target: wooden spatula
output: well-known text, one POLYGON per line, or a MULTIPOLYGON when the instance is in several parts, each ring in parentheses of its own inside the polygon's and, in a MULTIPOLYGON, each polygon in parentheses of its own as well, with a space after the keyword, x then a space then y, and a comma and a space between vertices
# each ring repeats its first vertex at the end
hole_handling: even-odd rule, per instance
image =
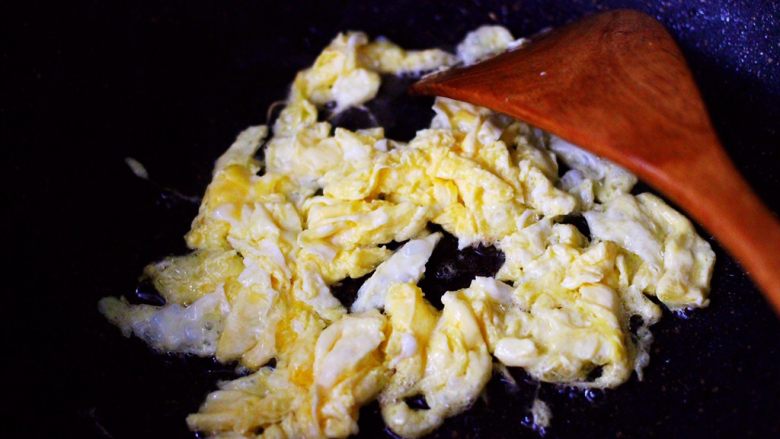
POLYGON ((540 37, 525 46, 469 67, 457 68, 426 77, 411 87, 413 93, 443 96, 483 106, 530 123, 628 168, 686 210, 716 237, 741 263, 780 313, 780 223, 757 197, 736 170, 719 143, 691 74, 678 47, 661 24, 649 16, 630 10, 617 10, 589 17, 540 37))

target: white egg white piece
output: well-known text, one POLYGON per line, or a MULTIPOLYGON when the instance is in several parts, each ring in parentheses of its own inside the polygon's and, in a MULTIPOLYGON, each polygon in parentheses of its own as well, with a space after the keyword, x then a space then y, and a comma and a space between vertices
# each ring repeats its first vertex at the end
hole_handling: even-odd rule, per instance
POLYGON ((202 356, 216 355, 217 343, 224 324, 224 318, 230 309, 221 287, 212 293, 204 295, 187 307, 177 304, 171 304, 159 307, 144 304, 132 305, 123 300, 110 297, 102 299, 99 304, 99 310, 109 321, 119 327, 127 338, 132 334, 142 339, 157 351, 191 354, 202 356))
POLYGON ((387 260, 378 266, 373 275, 358 289, 357 298, 351 308, 351 312, 361 312, 371 309, 383 309, 385 304, 385 295, 392 285, 398 283, 415 283, 420 280, 424 272, 426 264, 441 237, 441 233, 433 233, 424 238, 411 240, 402 246, 387 260))

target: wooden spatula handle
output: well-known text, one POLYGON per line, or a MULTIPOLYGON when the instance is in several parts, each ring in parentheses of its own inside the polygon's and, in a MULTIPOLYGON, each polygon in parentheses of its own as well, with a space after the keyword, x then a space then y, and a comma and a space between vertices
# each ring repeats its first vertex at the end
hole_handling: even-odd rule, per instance
POLYGON ((763 291, 778 313, 780 313, 780 221, 761 201, 741 176, 721 148, 708 148, 709 152, 692 165, 690 161, 682 162, 685 166, 664 169, 664 176, 655 181, 655 185, 685 209, 718 239, 739 261, 743 267, 763 291))

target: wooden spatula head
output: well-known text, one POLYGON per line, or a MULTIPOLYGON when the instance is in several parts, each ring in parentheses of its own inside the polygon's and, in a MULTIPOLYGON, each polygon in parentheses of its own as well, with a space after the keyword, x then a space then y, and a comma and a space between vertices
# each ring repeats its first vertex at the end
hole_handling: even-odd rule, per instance
POLYGON ((716 140, 697 89, 678 47, 662 25, 649 16, 631 10, 620 10, 590 17, 540 37, 528 45, 466 68, 457 68, 427 77, 412 86, 412 92, 444 96, 488 107, 513 116, 581 145, 602 156, 621 162, 640 173, 647 161, 674 160, 683 154, 695 155, 716 140), (682 145, 674 148, 658 148, 658 143, 682 145), (633 151, 629 157, 623 157, 627 151, 633 151))
POLYGON ((741 261, 780 312, 780 224, 754 194, 732 165, 719 143, 698 90, 681 52, 671 36, 658 21, 637 11, 617 10, 592 16, 533 39, 530 44, 468 67, 456 68, 425 77, 411 87, 413 93, 443 96, 487 107, 537 126, 626 167, 685 209, 707 228, 741 261))

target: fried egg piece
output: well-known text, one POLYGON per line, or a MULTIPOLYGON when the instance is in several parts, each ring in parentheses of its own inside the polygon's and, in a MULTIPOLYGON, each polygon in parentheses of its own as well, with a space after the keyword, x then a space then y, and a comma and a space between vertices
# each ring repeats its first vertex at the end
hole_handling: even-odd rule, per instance
POLYGON ((207 189, 200 206, 198 214, 192 223, 191 228, 185 237, 188 247, 195 249, 218 249, 231 250, 226 241, 226 236, 229 230, 229 225, 215 217, 218 208, 228 205, 243 204, 250 194, 251 178, 260 170, 260 163, 254 159, 254 154, 268 133, 267 127, 262 126, 248 128, 242 132, 224 154, 217 160, 213 173, 213 178, 207 189))
MULTIPOLYGON (((461 160, 467 158, 477 163, 481 171, 486 170, 511 188, 515 203, 522 203, 546 215, 562 215, 570 213, 575 207, 575 198, 555 187, 554 181, 557 165, 551 155, 530 145, 538 142, 534 139, 529 139, 531 133, 518 125, 512 124, 512 120, 481 107, 444 98, 437 98, 434 107, 436 114, 431 126, 452 131, 458 141, 453 147, 461 160), (514 148, 509 148, 503 139, 514 142, 514 148)), ((516 224, 498 236, 487 238, 499 239, 517 229, 516 224)), ((508 225, 513 223, 501 214, 497 220, 508 225)), ((507 213, 510 218, 519 216, 524 209, 517 209, 520 211, 507 213)), ((501 195, 495 194, 490 199, 501 200, 501 195)), ((463 183, 457 183, 459 189, 463 190, 463 183)))
POLYGON ((187 416, 187 423, 191 430, 208 433, 210 437, 252 437, 258 428, 270 437, 320 437, 321 431, 311 406, 310 391, 314 382, 313 367, 315 346, 325 324, 313 313, 293 304, 288 304, 288 316, 279 323, 276 334, 278 348, 276 368, 264 367, 251 375, 220 384, 219 389, 209 395, 197 413, 187 416))
POLYGON ((240 359, 244 366, 254 369, 264 364, 276 354, 275 330, 277 323, 284 313, 278 298, 279 293, 267 285, 246 285, 238 294, 225 321, 224 329, 219 339, 215 356, 221 362, 227 362, 240 359))
POLYGON ((336 102, 336 111, 364 103, 374 97, 379 89, 380 79, 378 73, 362 67, 359 62, 358 49, 369 42, 366 34, 359 32, 340 33, 323 51, 317 58, 312 67, 303 71, 297 75, 292 87, 291 101, 306 99, 316 105, 323 105, 329 102, 336 102))
POLYGON ((438 49, 416 50, 405 50, 382 36, 372 42, 360 47, 358 53, 361 64, 372 70, 385 74, 417 74, 453 65, 457 62, 457 58, 448 52, 438 49))
POLYGON ((517 47, 525 43, 524 39, 515 40, 511 33, 504 26, 490 25, 484 25, 468 33, 461 43, 456 48, 457 57, 466 65, 470 65, 505 51, 510 48, 517 47))
POLYGON ((220 383, 219 390, 211 393, 197 414, 192 414, 187 417, 187 423, 191 429, 210 433, 212 437, 226 437, 228 432, 234 433, 242 437, 256 429, 281 422, 288 413, 292 411, 299 389, 289 381, 286 370, 276 368, 264 367, 251 375, 233 380, 220 383))
POLYGON ((435 179, 450 181, 456 186, 459 202, 443 206, 440 214, 432 220, 446 230, 459 238, 459 247, 464 247, 477 242, 494 242, 516 229, 515 219, 520 217, 525 209, 513 188, 491 172, 485 170, 473 161, 460 156, 446 148, 432 146, 428 151, 430 162, 429 175, 435 179))
POLYGON ((442 298, 444 309, 430 337, 426 349, 425 367, 422 378, 405 393, 391 398, 385 398, 380 401, 383 418, 390 429, 405 438, 416 438, 431 432, 447 418, 461 412, 471 405, 489 379, 492 368, 490 356, 478 322, 468 304, 456 293, 446 293, 442 298), (416 410, 409 407, 403 398, 412 396, 422 393, 430 409, 416 410))
POLYGON ((362 404, 374 398, 385 384, 387 373, 383 366, 383 356, 379 345, 385 340, 384 330, 387 319, 375 309, 364 313, 348 315, 326 328, 319 337, 315 350, 314 373, 314 402, 322 430, 326 437, 344 437, 358 432, 357 420, 358 410, 362 404))
MULTIPOLYGON (((549 147, 558 157, 572 169, 563 176, 564 185, 570 190, 589 191, 582 185, 584 180, 588 180, 592 189, 592 194, 599 202, 606 202, 619 195, 629 193, 638 180, 632 173, 608 160, 601 158, 570 143, 556 136, 551 136, 549 147)), ((593 196, 585 195, 580 198, 585 209, 591 208, 593 201, 593 196)))
POLYGON ((426 207, 405 202, 397 203, 382 200, 360 201, 349 201, 335 200, 324 197, 312 197, 305 205, 307 228, 298 235, 299 252, 297 257, 298 261, 308 261, 317 266, 325 282, 330 285, 347 277, 357 278, 369 273, 380 263, 390 256, 391 252, 379 246, 393 241, 402 242, 414 237, 423 232, 428 220, 428 211, 426 207))
POLYGON ((148 266, 144 269, 144 274, 149 277, 156 289, 167 303, 173 303, 187 306, 201 297, 214 291, 218 286, 222 285, 226 291, 234 291, 237 287, 237 279, 243 269, 243 261, 237 252, 233 250, 206 250, 196 251, 184 256, 169 257, 148 266))
POLYGON ((223 435, 232 432, 244 437, 258 428, 264 428, 266 436, 281 437, 341 438, 358 433, 357 419, 359 407, 376 396, 385 384, 387 375, 380 346, 385 340, 386 317, 374 310, 364 313, 345 316, 320 332, 313 347, 307 343, 299 345, 297 355, 314 355, 298 365, 305 369, 297 371, 300 377, 290 376, 290 371, 295 371, 295 363, 286 361, 277 365, 276 369, 263 368, 251 376, 232 381, 210 396, 199 412, 188 417, 189 428, 223 435))
POLYGON ((325 282, 316 265, 308 262, 301 261, 297 267, 297 274, 294 280, 293 289, 295 298, 308 305, 321 317, 328 321, 334 321, 339 319, 346 311, 340 302, 332 294, 329 286, 325 282))
MULTIPOLYGON (((392 285, 387 293, 385 310, 389 317, 390 333, 385 349, 386 367, 393 372, 389 380, 379 397, 380 406, 384 416, 390 416, 395 412, 399 412, 405 396, 412 393, 424 375, 429 342, 437 324, 440 314, 433 306, 424 299, 422 291, 413 283, 398 283, 392 285)), ((409 416, 408 412, 401 416, 409 416)), ((403 419, 397 421, 402 424, 403 419)))
POLYGON ((392 286, 401 283, 416 283, 422 276, 425 270, 425 266, 441 236, 441 233, 433 233, 424 238, 411 240, 398 249, 391 257, 378 266, 370 278, 365 281, 358 291, 356 300, 351 307, 352 312, 362 312, 371 309, 383 309, 385 305, 385 297, 392 286))
POLYGON ((254 369, 265 363, 276 354, 275 331, 276 325, 286 312, 278 297, 291 289, 293 267, 289 258, 293 250, 295 231, 301 228, 295 208, 283 201, 279 203, 256 204, 251 207, 244 205, 240 218, 229 220, 231 224, 227 239, 231 246, 242 254, 244 268, 237 280, 241 286, 234 298, 230 298, 232 307, 226 321, 224 330, 220 338, 216 355, 218 360, 224 362, 240 359, 244 366, 254 369))
POLYGON ((109 322, 120 328, 124 336, 128 337, 133 334, 141 339, 154 349, 161 352, 172 352, 208 356, 215 355, 225 318, 230 308, 221 285, 211 293, 203 295, 187 306, 174 303, 159 307, 145 304, 131 305, 126 300, 109 297, 101 299, 98 306, 99 310, 109 322))
POLYGON ((546 252, 551 245, 557 245, 568 250, 576 252, 586 244, 587 240, 575 227, 565 224, 556 224, 550 218, 546 218, 531 224, 504 238, 498 244, 498 248, 505 254, 505 261, 495 277, 501 280, 513 281, 529 277, 537 277, 544 274, 545 270, 555 268, 548 265, 533 264, 534 262, 546 252))
POLYGON ((385 300, 385 312, 389 316, 390 334, 385 349, 386 360, 387 366, 394 371, 390 381, 380 397, 380 401, 394 400, 405 393, 422 378, 425 364, 425 354, 430 336, 433 332, 440 314, 431 304, 424 299, 424 295, 421 289, 411 282, 405 283, 393 283, 388 289, 385 300))
POLYGON ((531 164, 540 170, 551 182, 556 183, 558 178, 558 159, 555 153, 549 149, 548 145, 550 136, 541 130, 519 121, 513 120, 510 125, 506 128, 502 134, 502 139, 508 145, 514 145, 514 148, 510 150, 513 160, 518 163, 524 160, 528 160, 531 164))
POLYGON ((342 160, 342 152, 339 144, 330 137, 331 127, 327 122, 319 122, 308 125, 296 126, 297 131, 289 136, 275 135, 268 143, 265 156, 266 172, 285 175, 294 180, 299 186, 316 188, 318 180, 329 171, 339 166, 342 160))
POLYGON ((236 139, 226 151, 216 161, 213 173, 215 174, 230 165, 234 165, 248 166, 256 172, 259 168, 260 164, 254 157, 261 144, 268 137, 268 127, 264 125, 260 125, 247 128, 238 135, 236 139))
POLYGON ((599 205, 584 214, 594 238, 614 242, 641 260, 632 281, 641 291, 655 295, 667 306, 673 309, 688 307, 699 307, 708 305, 707 297, 715 256, 709 244, 697 235, 690 221, 654 195, 646 193, 635 197, 628 195, 618 196, 603 205, 599 205))
POLYGON ((254 166, 250 163, 245 165, 231 164, 217 171, 212 182, 208 187, 198 214, 186 239, 189 247, 197 249, 216 249, 248 251, 256 244, 284 272, 289 271, 280 260, 279 253, 284 254, 289 253, 302 226, 300 216, 294 204, 283 194, 270 192, 279 186, 268 181, 273 179, 254 176, 254 166), (277 250, 269 247, 272 242, 277 250), (243 243, 243 248, 237 248, 243 243))
MULTIPOLYGON (((557 279, 549 279, 548 276, 528 281, 515 288, 491 278, 477 277, 467 289, 462 292, 483 327, 491 353, 506 366, 522 367, 531 375, 543 381, 574 384, 584 386, 612 387, 623 382, 630 373, 633 365, 629 347, 622 326, 619 296, 613 289, 603 284, 588 284, 574 290, 554 286, 557 279), (594 366, 603 367, 602 374, 593 382, 586 382, 586 375, 594 366)), ((559 259, 564 263, 568 257, 549 253, 541 257, 559 259)))

